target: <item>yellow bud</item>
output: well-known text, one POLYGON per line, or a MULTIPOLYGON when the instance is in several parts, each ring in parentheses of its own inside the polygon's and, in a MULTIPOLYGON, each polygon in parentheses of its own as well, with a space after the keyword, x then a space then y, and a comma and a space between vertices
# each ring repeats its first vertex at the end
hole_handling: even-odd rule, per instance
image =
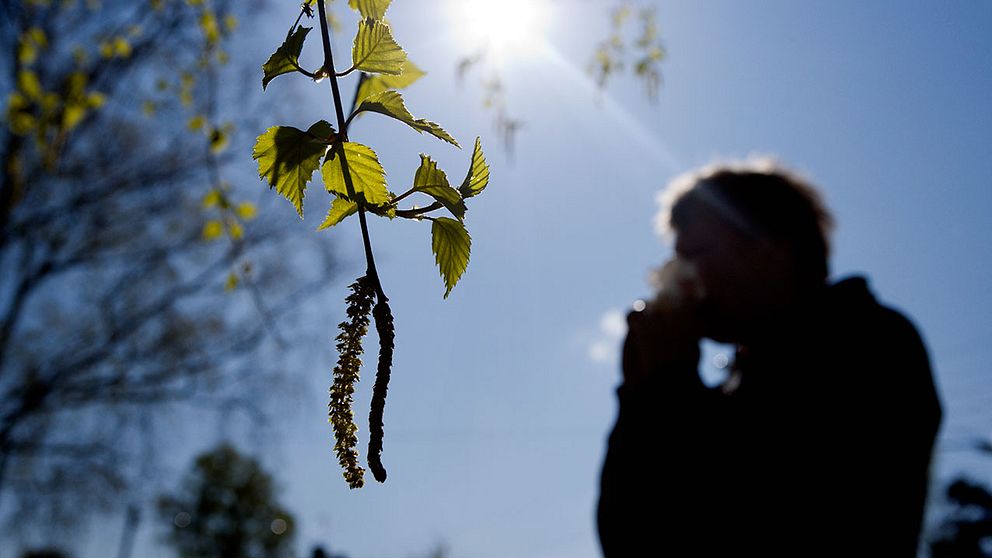
POLYGON ((202 238, 207 241, 211 241, 220 237, 223 233, 223 224, 217 220, 209 220, 204 226, 202 232, 202 238))
POLYGON ((257 213, 257 208, 253 203, 249 202, 243 202, 238 205, 237 209, 237 213, 240 218, 244 220, 251 220, 255 218, 257 213))
POLYGON ((225 282, 224 291, 229 292, 237 288, 239 282, 239 278, 237 274, 233 272, 230 272, 225 282))
POLYGON ((209 209, 219 204, 221 200, 221 195, 219 191, 215 190, 212 190, 204 196, 202 201, 202 205, 205 209, 209 209))
POLYGON ((241 224, 234 220, 229 220, 227 224, 228 226, 228 232, 233 240, 239 240, 243 238, 244 233, 243 228, 241 224))

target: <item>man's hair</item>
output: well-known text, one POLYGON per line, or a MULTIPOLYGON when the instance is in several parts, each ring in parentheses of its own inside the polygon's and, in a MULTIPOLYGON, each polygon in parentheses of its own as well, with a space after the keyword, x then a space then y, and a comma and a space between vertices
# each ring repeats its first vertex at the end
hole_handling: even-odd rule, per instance
POLYGON ((676 177, 659 197, 662 209, 658 217, 657 225, 662 232, 677 232, 702 211, 716 216, 744 234, 757 240, 767 239, 789 247, 802 273, 811 273, 810 278, 822 281, 828 276, 829 236, 835 222, 815 187, 801 177, 770 159, 756 159, 741 163, 725 163, 710 165, 676 177))

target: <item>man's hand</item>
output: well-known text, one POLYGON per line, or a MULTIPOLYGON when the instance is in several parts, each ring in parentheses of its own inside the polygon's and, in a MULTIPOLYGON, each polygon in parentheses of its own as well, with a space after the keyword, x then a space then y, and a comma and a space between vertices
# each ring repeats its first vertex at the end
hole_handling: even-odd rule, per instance
POLYGON ((622 368, 626 385, 638 384, 655 374, 673 369, 683 369, 689 366, 695 372, 699 357, 699 340, 702 335, 702 325, 698 309, 704 293, 694 270, 687 261, 675 259, 666 263, 656 274, 658 293, 654 300, 643 304, 643 309, 636 308, 627 315, 628 331, 623 350, 622 368))

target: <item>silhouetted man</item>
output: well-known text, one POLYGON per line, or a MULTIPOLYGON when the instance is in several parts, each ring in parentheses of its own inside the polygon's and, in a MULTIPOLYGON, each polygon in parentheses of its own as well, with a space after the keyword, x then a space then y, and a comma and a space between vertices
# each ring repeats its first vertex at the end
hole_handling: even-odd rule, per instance
POLYGON ((646 305, 635 303, 623 352, 623 384, 618 388, 619 412, 603 467, 598 515, 599 534, 605 556, 915 556, 926 498, 930 458, 941 415, 926 351, 914 326, 899 313, 878 303, 861 277, 828 284, 828 233, 833 221, 812 186, 765 162, 735 167, 714 167, 680 178, 668 190, 662 220, 675 236, 675 258, 659 272, 659 294, 646 305), (722 386, 707 388, 698 377, 699 341, 705 337, 738 347, 729 379, 722 386))

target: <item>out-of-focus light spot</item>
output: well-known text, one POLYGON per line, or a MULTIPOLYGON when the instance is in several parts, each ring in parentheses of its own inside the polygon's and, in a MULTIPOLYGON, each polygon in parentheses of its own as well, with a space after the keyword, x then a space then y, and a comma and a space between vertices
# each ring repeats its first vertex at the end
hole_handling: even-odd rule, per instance
POLYGON ((699 377, 708 388, 716 388, 722 386, 730 376, 730 361, 732 360, 735 348, 731 345, 714 342, 708 339, 703 339, 700 343, 701 354, 699 370, 699 377))
POLYGON ((286 532, 288 526, 286 520, 278 518, 271 522, 270 529, 273 533, 277 535, 281 535, 286 532))
POLYGON ((713 363, 715 367, 720 369, 724 369, 728 366, 729 362, 727 355, 721 353, 714 356, 713 359, 713 363))
POLYGON ((175 515, 174 520, 174 524, 179 528, 184 528, 190 525, 191 520, 191 516, 186 512, 180 512, 175 515))
POLYGON ((645 301, 638 299, 633 302, 632 307, 635 312, 639 312, 643 311, 646 307, 646 305, 645 301))
POLYGON ((588 354, 589 358, 596 362, 607 363, 613 361, 614 346, 610 341, 604 340, 597 340, 588 347, 588 354))
POLYGON ((588 346, 588 357, 595 362, 606 363, 614 363, 619 359, 618 348, 620 341, 626 333, 627 325, 624 313, 619 307, 608 310, 600 317, 599 332, 588 346))
POLYGON ((611 309, 602 316, 600 322, 600 330, 608 337, 614 339, 619 339, 626 333, 627 325, 622 311, 618 309, 611 309))

